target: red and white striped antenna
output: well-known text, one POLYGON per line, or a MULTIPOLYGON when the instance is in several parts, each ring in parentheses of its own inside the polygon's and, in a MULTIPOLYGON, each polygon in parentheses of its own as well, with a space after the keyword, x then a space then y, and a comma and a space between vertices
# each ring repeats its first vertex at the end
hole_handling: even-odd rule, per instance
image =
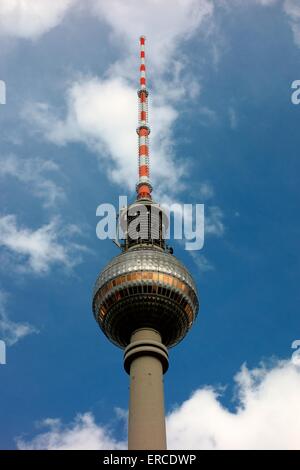
POLYGON ((146 75, 145 52, 145 36, 140 36, 140 88, 138 91, 139 108, 138 115, 138 126, 137 130, 138 138, 139 155, 138 159, 139 177, 136 188, 137 192, 137 199, 147 199, 151 200, 151 194, 152 188, 149 177, 150 176, 149 165, 149 144, 148 137, 150 133, 150 129, 148 125, 148 92, 146 88, 146 75))

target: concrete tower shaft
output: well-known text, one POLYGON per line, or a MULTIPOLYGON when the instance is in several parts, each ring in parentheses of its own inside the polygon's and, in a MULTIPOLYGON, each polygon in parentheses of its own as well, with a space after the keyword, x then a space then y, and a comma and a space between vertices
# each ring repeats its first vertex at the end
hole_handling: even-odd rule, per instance
POLYGON ((130 345, 126 348, 124 356, 124 367, 130 375, 130 396, 128 426, 128 445, 129 449, 163 450, 167 448, 164 406, 163 373, 168 369, 168 352, 166 347, 162 344, 160 334, 156 331, 148 328, 138 330, 132 335, 130 345))

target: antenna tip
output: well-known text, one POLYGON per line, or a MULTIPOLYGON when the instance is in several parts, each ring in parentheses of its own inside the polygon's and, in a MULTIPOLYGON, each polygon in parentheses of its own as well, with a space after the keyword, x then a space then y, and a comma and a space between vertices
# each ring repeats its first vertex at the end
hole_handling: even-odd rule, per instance
POLYGON ((143 34, 142 36, 141 34, 140 39, 141 44, 144 44, 146 38, 143 34))

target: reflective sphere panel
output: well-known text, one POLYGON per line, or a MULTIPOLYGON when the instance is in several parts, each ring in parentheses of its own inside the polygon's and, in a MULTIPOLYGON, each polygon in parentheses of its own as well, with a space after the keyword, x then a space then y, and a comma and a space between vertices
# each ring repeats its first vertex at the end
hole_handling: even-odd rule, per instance
POLYGON ((148 247, 132 249, 117 256, 109 263, 99 276, 96 282, 94 292, 93 309, 95 317, 103 331, 112 342, 122 347, 126 347, 129 343, 131 334, 138 328, 147 327, 153 328, 160 332, 164 344, 169 347, 175 345, 184 337, 196 318, 199 306, 194 281, 184 266, 172 255, 158 249, 148 247))

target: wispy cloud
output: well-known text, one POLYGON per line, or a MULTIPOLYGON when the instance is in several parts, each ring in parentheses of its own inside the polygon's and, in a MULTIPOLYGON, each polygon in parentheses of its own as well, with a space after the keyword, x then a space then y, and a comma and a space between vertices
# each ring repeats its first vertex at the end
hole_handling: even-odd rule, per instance
MULTIPOLYGON (((293 35, 296 46, 300 47, 300 5, 299 0, 256 0, 256 3, 265 6, 281 5, 284 12, 287 15, 293 35)), ((235 1, 241 1, 239 0, 232 0, 235 1)))
POLYGON ((51 176, 59 173, 59 166, 51 160, 43 160, 39 158, 32 158, 26 159, 18 157, 15 155, 9 155, 1 157, 0 177, 7 177, 7 176, 15 178, 26 185, 27 189, 35 195, 43 200, 44 207, 51 207, 55 205, 60 201, 64 199, 65 195, 63 188, 58 185, 51 176))
POLYGON ((213 125, 217 123, 218 119, 218 117, 216 111, 206 106, 200 106, 198 110, 200 122, 204 125, 213 125))
POLYGON ((257 1, 255 2, 264 6, 274 5, 274 4, 278 3, 278 0, 254 0, 257 1))
POLYGON ((41 1, 31 0, 1 0, 0 5, 0 35, 30 39, 36 39, 58 25, 62 20, 67 12, 78 0, 45 0, 41 1))
POLYGON ((208 206, 205 215, 205 234, 208 235, 213 235, 221 237, 224 233, 225 229, 224 220, 224 215, 222 210, 217 206, 208 206))
POLYGON ((300 46, 300 4, 298 0, 284 0, 283 7, 285 12, 289 19, 294 38, 295 43, 299 48, 300 46))
MULTIPOLYGON (((204 387, 195 391, 192 396, 174 409, 167 418, 168 449, 243 450, 300 450, 300 404, 299 400, 300 388, 300 368, 287 361, 278 361, 270 367, 262 365, 258 368, 251 370, 244 365, 235 377, 236 387, 236 408, 233 412, 223 406, 220 399, 221 391, 211 386, 204 387)), ((17 440, 18 449, 119 449, 125 447, 125 443, 114 438, 111 432, 107 431, 105 427, 96 423, 92 414, 87 413, 82 415, 78 415, 74 422, 66 426, 62 425, 60 420, 47 419, 44 423, 48 430, 39 434, 31 440, 21 439, 17 440)))
POLYGON ((211 271, 215 269, 213 264, 207 258, 207 257, 200 253, 196 251, 189 251, 189 253, 198 269, 200 273, 205 273, 211 271))
POLYGON ((214 197, 215 192, 213 187, 211 183, 209 182, 203 182, 198 185, 197 190, 199 201, 206 201, 214 197))
POLYGON ((34 333, 38 333, 37 329, 28 323, 12 321, 9 316, 7 312, 7 299, 8 295, 4 290, 0 289, 0 338, 6 342, 10 346, 16 343, 21 339, 29 335, 34 333))
POLYGON ((5 215, 0 218, 0 244, 9 256, 9 269, 25 272, 32 272, 36 274, 46 274, 54 265, 59 265, 64 267, 70 269, 80 262, 82 253, 88 249, 85 246, 72 241, 72 237, 77 234, 79 230, 76 226, 70 225, 63 227, 58 218, 54 219, 49 223, 35 230, 17 225, 17 220, 15 215, 5 215))

